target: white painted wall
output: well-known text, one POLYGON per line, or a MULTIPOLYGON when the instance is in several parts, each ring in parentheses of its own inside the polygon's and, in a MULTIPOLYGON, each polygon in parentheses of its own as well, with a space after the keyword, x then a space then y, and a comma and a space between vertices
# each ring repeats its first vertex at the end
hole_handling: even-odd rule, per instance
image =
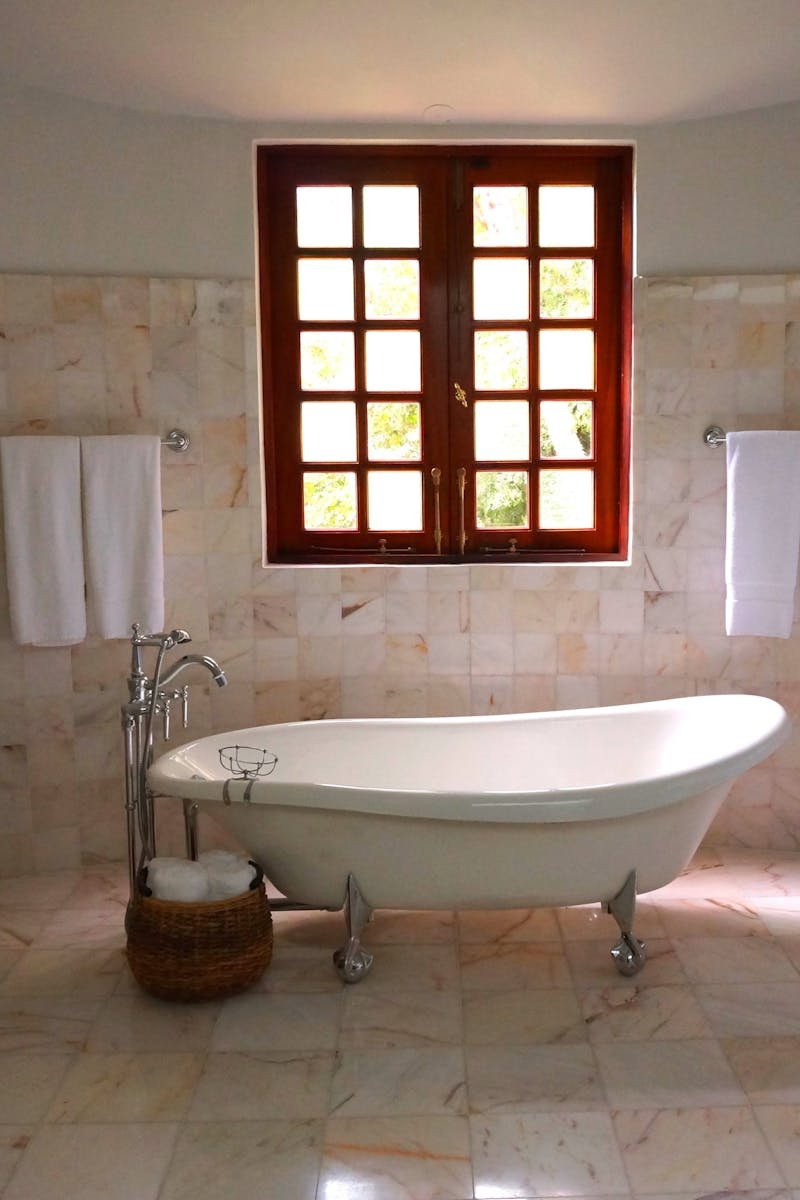
POLYGON ((800 268, 800 105, 787 105, 723 118, 644 128, 362 126, 268 127, 230 122, 148 115, 74 100, 41 91, 0 88, 0 271, 25 272, 253 277, 254 272, 251 152, 253 139, 294 138, 470 139, 475 140, 635 140, 637 147, 637 272, 644 275, 785 272, 800 268))

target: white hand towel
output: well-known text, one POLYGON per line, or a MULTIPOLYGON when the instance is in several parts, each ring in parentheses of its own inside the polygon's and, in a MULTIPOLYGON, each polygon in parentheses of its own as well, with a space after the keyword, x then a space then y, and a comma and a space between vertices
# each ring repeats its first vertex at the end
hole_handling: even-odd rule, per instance
POLYGON ((202 864, 186 860, 162 859, 155 858, 148 864, 147 884, 155 898, 184 902, 206 902, 209 898, 209 883, 207 871, 202 864))
POLYGON ((207 870, 209 882, 209 899, 214 900, 226 899, 246 893, 258 873, 252 863, 245 857, 221 850, 212 850, 200 854, 198 860, 207 870))
POLYGON ((792 627, 800 538, 800 432, 772 431, 741 432, 726 435, 727 471, 727 521, 725 570, 726 588, 726 630, 729 635, 751 635, 789 637, 792 627))
POLYGON ((74 437, 22 436, 0 439, 7 572, 12 636, 17 643, 44 646, 70 645, 83 641, 86 635, 86 619, 81 512, 79 439, 74 437))
POLYGON ((138 622, 146 631, 164 627, 164 575, 162 535, 160 438, 153 436, 124 435, 81 438, 81 449, 89 630, 107 639, 129 637, 132 623, 138 622))

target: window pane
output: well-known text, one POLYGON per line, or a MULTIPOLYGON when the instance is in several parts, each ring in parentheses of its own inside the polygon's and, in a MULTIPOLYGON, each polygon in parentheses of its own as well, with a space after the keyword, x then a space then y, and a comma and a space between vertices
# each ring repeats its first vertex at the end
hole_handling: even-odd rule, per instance
POLYGON ((365 289, 365 314, 367 319, 396 319, 415 320, 420 316, 419 262, 412 259, 374 259, 365 261, 364 267, 365 289))
POLYGON ((306 530, 357 530, 356 475, 351 472, 307 472, 303 474, 304 526, 306 530))
POLYGON ((527 401, 478 401, 474 404, 475 456, 477 460, 528 460, 530 453, 529 418, 529 405, 527 401))
POLYGON ((478 528, 522 528, 528 526, 528 477, 525 471, 477 471, 476 476, 476 524, 478 528))
POLYGON ((528 187, 474 187, 473 192, 473 243, 476 247, 489 246, 528 246, 528 187))
POLYGON ((591 317, 593 313, 593 261, 588 259, 542 259, 540 263, 540 316, 547 318, 565 318, 570 319, 591 317))
POLYGON ((541 402, 540 411, 540 452, 542 457, 571 458, 591 457, 592 451, 592 403, 588 401, 548 401, 541 402))
POLYGON ((298 307, 300 320, 354 320, 354 280, 352 259, 321 259, 301 258, 298 262, 298 307))
POLYGON ((421 355, 420 334, 416 331, 388 331, 376 330, 367 332, 365 336, 366 356, 366 389, 372 392, 418 392, 421 387, 421 355))
POLYGON ((594 527, 594 472, 589 469, 567 469, 562 471, 542 470, 539 477, 539 524, 542 529, 590 529, 594 527))
POLYGON ((368 525, 371 530, 403 530, 416 531, 422 529, 422 474, 417 471, 375 471, 368 472, 367 488, 368 496, 368 525))
POLYGON ((591 330, 581 329, 539 330, 539 384, 542 389, 592 389, 594 385, 594 335, 591 330))
POLYGON ((322 186, 304 187, 296 188, 298 247, 349 247, 353 245, 352 190, 349 186, 322 186))
POLYGON ((349 401, 308 401, 301 404, 301 453, 304 462, 354 462, 357 458, 356 420, 355 404, 349 401))
POLYGON ((363 243, 365 247, 418 247, 420 243, 419 228, 419 188, 414 185, 379 185, 363 187, 363 243))
POLYGON ((524 331, 487 330, 474 332, 474 360, 475 388, 479 390, 525 390, 528 386, 528 334, 524 331))
POLYGON ((540 186, 539 191, 539 242, 541 246, 593 246, 595 242, 595 217, 594 188, 590 186, 561 185, 557 186, 540 186))
POLYGON ((301 388, 306 391, 351 391, 355 387, 354 335, 349 332, 325 331, 306 331, 300 333, 301 353, 301 388))
POLYGON ((368 402, 367 409, 368 443, 368 457, 373 460, 419 460, 421 455, 420 424, 420 404, 413 402, 368 402))
POLYGON ((473 310, 475 320, 516 319, 528 320, 530 314, 530 286, 529 263, 527 258, 480 258, 473 261, 473 310))

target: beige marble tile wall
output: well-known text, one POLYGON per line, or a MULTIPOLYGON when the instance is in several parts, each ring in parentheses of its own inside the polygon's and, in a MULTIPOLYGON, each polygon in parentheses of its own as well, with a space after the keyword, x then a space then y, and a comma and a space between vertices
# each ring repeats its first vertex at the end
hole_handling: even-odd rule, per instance
MULTIPOLYGON (((777 697, 800 719, 800 623, 792 639, 727 638, 723 632, 724 452, 702 444, 703 428, 800 427, 800 276, 641 279, 637 287, 632 565, 309 568, 262 568, 255 321, 253 284, 237 281, 0 275, 0 434, 188 431, 193 442, 187 455, 162 450, 168 625, 182 625, 224 665, 232 683, 210 694, 202 675, 193 688, 188 736, 263 722, 328 716, 481 713, 612 703, 698 692, 748 689, 777 697)), ((128 656, 126 643, 89 641, 70 649, 17 648, 9 639, 7 613, 0 610, 0 875, 14 875, 123 857, 122 756, 119 720, 128 656)), ((800 738, 739 781, 708 840, 769 848, 800 846, 800 738)))

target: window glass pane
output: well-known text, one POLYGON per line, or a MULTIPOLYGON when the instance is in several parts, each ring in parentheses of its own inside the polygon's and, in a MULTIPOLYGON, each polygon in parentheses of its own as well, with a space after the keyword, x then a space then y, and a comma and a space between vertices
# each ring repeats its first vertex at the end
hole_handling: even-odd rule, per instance
POLYGON ((304 462, 354 462, 357 458, 356 420, 355 404, 351 401, 308 401, 301 404, 301 453, 304 462))
POLYGON ((491 187, 474 187, 473 192, 473 243, 476 247, 489 246, 528 246, 528 188, 524 187, 495 186, 491 187))
POLYGON ((357 506, 356 477, 354 472, 307 472, 303 474, 304 526, 306 530, 357 530, 357 506))
POLYGON ((371 530, 404 530, 414 531, 422 529, 422 474, 417 471, 387 471, 375 470, 368 472, 367 486, 368 506, 368 525, 371 530))
POLYGON ((376 330, 365 333, 366 361, 366 389, 372 392, 418 392, 421 387, 421 353, 420 334, 416 331, 388 331, 376 330))
POLYGON ((367 319, 396 319, 415 320, 420 316, 419 262, 413 259, 371 259, 364 262, 365 296, 365 314, 367 319))
POLYGON ((365 247, 418 247, 420 243, 419 228, 419 188, 414 185, 368 185, 363 188, 363 243, 365 247))
POLYGON ((539 332, 539 386, 543 389, 592 389, 594 385, 594 333, 589 329, 547 329, 539 332))
POLYGON ((540 263, 540 316, 547 318, 577 319, 591 317, 593 313, 593 262, 589 259, 542 259, 540 263))
POLYGON ((477 401, 474 405, 475 457, 479 460, 528 460, 530 453, 529 418, 529 405, 527 401, 477 401))
POLYGON ((476 524, 478 528, 522 528, 528 526, 528 477, 525 471, 477 471, 476 476, 476 524))
POLYGON ((349 247, 353 245, 352 190, 349 186, 300 186, 296 190, 298 247, 349 247))
POLYGON ((588 401, 547 401, 541 402, 540 411, 540 453, 542 457, 568 458, 572 459, 592 456, 592 403, 588 401))
POLYGON ((539 524, 542 529, 590 529, 594 527, 594 472, 589 469, 541 470, 539 478, 539 524))
POLYGON ((420 404, 413 402, 380 401, 367 403, 368 455, 371 460, 419 460, 421 453, 420 426, 420 404))
POLYGON ((528 362, 528 334, 524 331, 483 330, 474 332, 474 364, 475 386, 476 390, 523 390, 527 388, 529 379, 528 362))
POLYGON ((352 391, 355 386, 354 336, 351 332, 327 331, 305 331, 300 333, 301 363, 301 388, 305 391, 352 391))
POLYGON ((300 320, 354 320, 354 280, 352 259, 323 259, 301 258, 298 262, 298 307, 300 320))
POLYGON ((473 264, 473 311, 475 320, 518 319, 528 320, 530 314, 530 286, 529 263, 528 258, 477 258, 473 264))
POLYGON ((595 242, 595 218, 594 187, 581 185, 560 185, 556 186, 540 186, 539 191, 539 242, 541 246, 593 246, 595 242))

